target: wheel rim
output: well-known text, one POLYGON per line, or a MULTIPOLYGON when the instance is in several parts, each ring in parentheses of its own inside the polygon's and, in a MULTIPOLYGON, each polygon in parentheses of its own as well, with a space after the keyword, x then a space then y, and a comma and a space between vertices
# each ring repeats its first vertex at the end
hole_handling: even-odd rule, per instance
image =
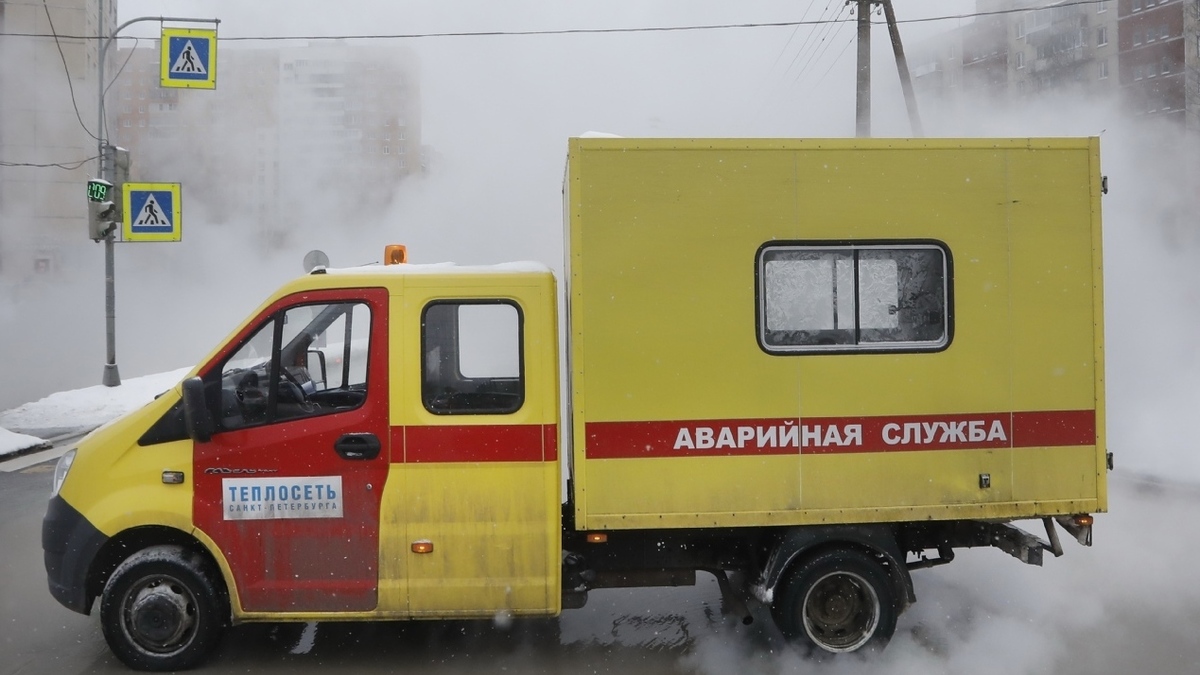
POLYGON ((197 622, 196 598, 188 587, 177 579, 167 575, 152 575, 141 580, 131 588, 125 596, 122 608, 122 629, 134 644, 144 651, 155 654, 171 654, 187 646, 196 635, 197 622))
POLYGON ((872 585, 863 577, 851 572, 842 571, 828 574, 817 580, 806 593, 802 607, 802 617, 805 631, 817 646, 829 652, 848 652, 856 650, 868 642, 874 634, 879 623, 880 605, 878 597, 872 585))

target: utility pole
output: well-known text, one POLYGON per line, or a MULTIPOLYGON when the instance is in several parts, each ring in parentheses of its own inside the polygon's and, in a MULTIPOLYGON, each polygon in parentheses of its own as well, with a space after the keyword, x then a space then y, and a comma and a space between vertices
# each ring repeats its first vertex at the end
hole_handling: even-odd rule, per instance
POLYGON ((856 137, 871 137, 871 95, 870 48, 870 10, 873 0, 855 0, 857 4, 857 84, 856 107, 856 137))
POLYGON ((923 136, 923 132, 910 75, 899 32, 891 0, 853 0, 857 7, 857 85, 856 108, 856 137, 871 137, 871 109, 870 14, 872 5, 882 5, 884 10, 913 135, 918 137, 923 136))
MULTIPOLYGON (((121 30, 132 24, 145 21, 197 23, 219 23, 218 19, 202 19, 171 17, 140 17, 122 23, 110 33, 106 32, 105 0, 97 0, 99 13, 98 18, 98 118, 97 133, 99 164, 99 178, 116 184, 117 149, 108 143, 105 127, 105 62, 107 50, 121 30)), ((102 385, 112 387, 120 385, 120 377, 116 361, 115 338, 115 277, 114 248, 117 227, 113 225, 104 236, 105 252, 106 358, 102 379, 102 385)))
POLYGON ((892 0, 882 0, 896 63, 910 121, 911 130, 914 136, 923 137, 923 131, 910 74, 903 48, 893 7, 892 0))

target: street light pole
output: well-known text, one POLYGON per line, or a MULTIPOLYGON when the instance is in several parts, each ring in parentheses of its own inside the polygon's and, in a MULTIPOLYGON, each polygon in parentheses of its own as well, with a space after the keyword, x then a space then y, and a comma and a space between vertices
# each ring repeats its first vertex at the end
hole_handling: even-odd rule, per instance
MULTIPOLYGON (((146 21, 219 24, 219 19, 201 19, 177 17, 139 17, 122 23, 107 35, 105 29, 106 25, 105 0, 98 0, 99 5, 98 28, 99 53, 98 64, 98 120, 97 131, 99 166, 99 178, 113 182, 115 177, 115 149, 108 142, 105 127, 105 62, 107 49, 123 29, 135 23, 146 21)), ((116 359, 115 338, 115 272, 114 255, 115 227, 107 232, 104 238, 105 250, 106 357, 101 384, 112 387, 121 385, 116 359)))

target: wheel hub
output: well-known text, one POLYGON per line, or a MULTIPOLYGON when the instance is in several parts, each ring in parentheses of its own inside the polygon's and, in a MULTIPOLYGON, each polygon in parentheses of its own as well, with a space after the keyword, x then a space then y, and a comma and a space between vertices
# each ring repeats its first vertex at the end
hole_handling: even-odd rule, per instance
POLYGON ((181 589, 163 580, 158 580, 142 588, 130 603, 129 620, 130 631, 138 642, 149 648, 160 649, 172 647, 180 641, 194 624, 194 610, 190 605, 187 597, 181 589))
POLYGON ((803 606, 803 619, 808 635, 824 649, 836 652, 851 651, 866 643, 874 634, 879 618, 878 599, 868 583, 854 575, 845 573, 834 573, 820 579, 810 590, 803 606))

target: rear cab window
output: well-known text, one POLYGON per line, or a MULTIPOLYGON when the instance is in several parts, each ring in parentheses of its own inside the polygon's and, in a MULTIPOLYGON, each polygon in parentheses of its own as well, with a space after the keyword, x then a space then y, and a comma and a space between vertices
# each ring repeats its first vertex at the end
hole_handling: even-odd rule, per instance
POLYGON ((424 307, 421 324, 422 354, 422 402, 426 410, 438 415, 489 414, 511 414, 522 408, 525 396, 522 326, 524 319, 516 303, 503 300, 464 301, 436 301, 424 307))

